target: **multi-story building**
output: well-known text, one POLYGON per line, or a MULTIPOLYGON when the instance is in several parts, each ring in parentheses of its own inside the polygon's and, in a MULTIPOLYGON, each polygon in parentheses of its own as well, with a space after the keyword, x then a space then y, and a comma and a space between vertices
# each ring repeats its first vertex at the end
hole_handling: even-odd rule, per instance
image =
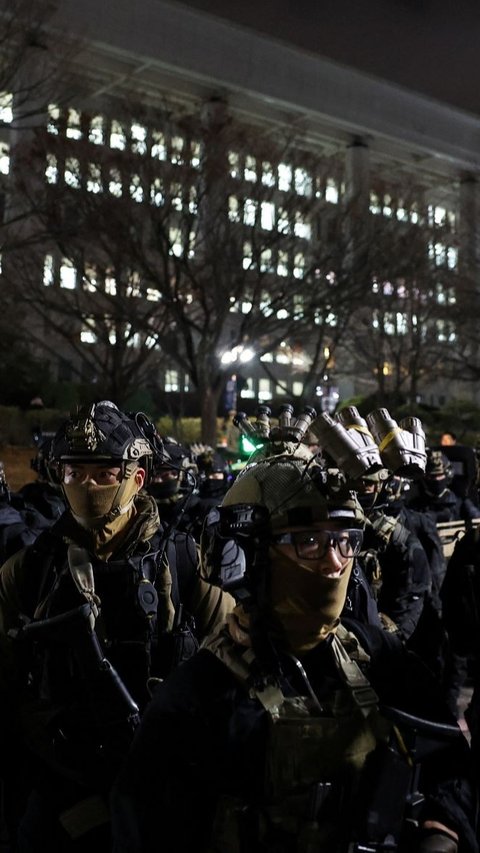
MULTIPOLYGON (((237 233, 235 262, 244 273, 233 275, 228 314, 219 313, 220 332, 215 339, 220 371, 241 377, 240 397, 266 401, 303 393, 306 378, 328 409, 338 398, 401 387, 432 404, 442 404, 450 395, 473 395, 470 385, 446 381, 432 369, 458 344, 459 302, 468 279, 468 300, 472 300, 478 256, 477 222, 480 122, 465 94, 457 106, 451 87, 444 102, 428 77, 411 80, 383 45, 376 63, 371 54, 378 45, 368 20, 356 17, 357 3, 346 0, 325 14, 280 2, 258 10, 249 2, 239 10, 222 3, 109 0, 62 1, 58 13, 63 26, 83 39, 75 60, 77 82, 68 101, 50 103, 45 131, 45 184, 69 197, 100 196, 169 211, 167 254, 179 277, 181 258, 196 264, 201 253, 190 234, 202 232, 205 241, 212 226, 201 203, 206 137, 214 149, 217 123, 229 115, 244 132, 231 137, 216 159, 223 159, 222 202, 230 236, 237 233), (341 289, 351 288, 356 311, 342 335, 341 289), (375 242, 375 261, 367 267, 356 257, 375 242), (341 38, 341 16, 351 14, 348 38, 341 38), (330 301, 325 302, 325 281, 338 287, 330 301), (185 220, 200 217, 201 225, 185 233, 185 220), (307 372, 320 342, 313 378, 307 372), (319 317, 315 316, 314 288, 318 288, 319 317), (265 336, 257 320, 264 311, 265 336), (363 54, 358 44, 364 26, 363 54)), ((118 347, 118 329, 114 327, 112 301, 135 294, 157 312, 151 338, 122 315, 123 332, 132 351, 146 341, 154 350, 168 336, 159 319, 166 296, 142 264, 125 269, 123 284, 99 250, 79 253, 77 234, 75 252, 61 252, 66 240, 43 246, 42 286, 63 294, 81 290, 80 315, 69 331, 76 346, 68 348, 60 336, 51 348, 50 363, 60 378, 74 378, 81 348, 118 347), (103 293, 102 324, 98 315, 98 290, 103 293)), ((153 359, 148 379, 165 395, 187 395, 193 390, 188 359, 175 359, 171 342, 160 360, 153 359)), ((398 41, 409 63, 408 17, 416 14, 412 8, 396 18, 398 41)), ((5 137, 0 150, 0 172, 9 173, 9 98, 4 98, 5 137)), ((182 296, 194 306, 200 302, 194 286, 182 296)), ((96 379, 91 361, 84 379, 96 379)))

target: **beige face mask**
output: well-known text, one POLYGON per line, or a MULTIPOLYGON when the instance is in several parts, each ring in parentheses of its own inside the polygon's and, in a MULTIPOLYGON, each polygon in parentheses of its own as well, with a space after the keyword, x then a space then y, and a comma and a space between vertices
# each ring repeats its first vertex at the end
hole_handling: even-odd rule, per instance
POLYGON ((270 575, 270 597, 273 621, 280 626, 293 653, 303 653, 314 647, 336 629, 346 596, 348 584, 353 564, 353 558, 347 562, 343 574, 337 578, 328 578, 319 571, 316 561, 306 562, 298 562, 286 556, 273 545, 270 549, 271 570, 270 575))
POLYGON ((119 517, 126 515, 131 507, 135 496, 138 492, 139 487, 135 479, 135 472, 128 479, 114 485, 98 485, 92 482, 63 484, 64 492, 70 508, 77 521, 86 528, 102 526, 107 520, 113 508, 119 517), (116 506, 116 497, 122 489, 120 503, 116 506))

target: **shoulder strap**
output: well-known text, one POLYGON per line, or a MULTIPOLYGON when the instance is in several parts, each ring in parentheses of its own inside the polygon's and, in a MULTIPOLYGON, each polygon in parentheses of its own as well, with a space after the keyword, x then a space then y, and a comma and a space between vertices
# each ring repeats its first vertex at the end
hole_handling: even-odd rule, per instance
POLYGON ((172 577, 172 598, 175 608, 187 597, 186 593, 189 587, 196 576, 197 570, 197 551, 195 542, 189 534, 177 531, 172 531, 167 538, 166 547, 166 555, 172 577))

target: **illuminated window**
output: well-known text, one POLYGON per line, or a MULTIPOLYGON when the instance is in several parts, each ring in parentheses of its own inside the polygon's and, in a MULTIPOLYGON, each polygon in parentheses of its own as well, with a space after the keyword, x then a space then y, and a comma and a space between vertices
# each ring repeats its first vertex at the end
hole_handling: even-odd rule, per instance
POLYGON ((377 215, 381 213, 381 208, 379 198, 377 194, 371 191, 370 196, 370 200, 369 209, 372 214, 377 215))
POLYGON ((240 176, 240 158, 238 153, 233 151, 229 151, 228 156, 229 172, 232 178, 237 178, 240 176))
POLYGON ((243 249, 243 269, 246 270, 252 269, 254 265, 253 263, 252 246, 251 242, 244 242, 243 249))
POLYGON ((47 131, 51 134, 56 135, 60 134, 59 133, 60 110, 58 106, 54 104, 50 104, 48 107, 48 116, 47 131))
POLYGON ((170 243, 169 254, 177 257, 181 257, 183 253, 183 246, 181 230, 178 228, 169 228, 169 239, 170 243))
POLYGON ((265 202, 261 202, 261 227, 266 230, 272 230, 275 224, 275 206, 273 203, 264 201, 265 202))
POLYGON ((339 192, 337 184, 334 179, 328 178, 326 183, 325 196, 326 201, 334 204, 338 203, 339 197, 339 192))
POLYGON ((300 195, 307 196, 311 196, 312 192, 312 179, 309 173, 305 169, 301 168, 296 168, 294 174, 294 181, 295 191, 300 195))
POLYGON ((266 353, 260 357, 260 361, 262 362, 273 363, 274 360, 273 353, 266 353))
POLYGON ((450 343, 456 341, 456 335, 454 326, 452 322, 447 320, 440 319, 436 321, 436 326, 437 338, 439 342, 448 342, 450 343))
POLYGON ((238 198, 235 196, 229 196, 228 201, 228 217, 231 222, 240 222, 240 208, 238 198))
POLYGON ((134 271, 129 276, 126 292, 127 297, 140 297, 141 293, 141 283, 140 276, 138 272, 134 271))
POLYGON ((4 92, 0 92, 0 121, 7 124, 13 122, 13 97, 12 93, 4 92))
POLYGON ((10 149, 6 142, 0 142, 0 173, 3 175, 8 175, 10 168, 10 149))
POLYGON ((147 140, 147 131, 145 127, 136 123, 131 125, 131 148, 134 153, 142 155, 146 153, 147 149, 146 138, 147 140))
POLYGON ((245 159, 245 163, 244 176, 245 180, 252 181, 256 181, 257 179, 256 162, 256 158, 251 155, 247 155, 245 159))
POLYGON ((287 394, 287 390, 288 390, 284 384, 279 384, 278 382, 275 387, 275 393, 278 397, 279 396, 287 394))
POLYGON ((104 119, 102 115, 97 115, 92 118, 90 124, 88 136, 89 141, 95 144, 99 145, 104 143, 104 119))
POLYGON ((290 190, 292 181, 292 167, 285 163, 280 163, 278 167, 278 189, 284 191, 290 190))
POLYGON ((97 342, 97 337, 95 331, 95 320, 94 316, 89 318, 85 318, 80 334, 80 339, 82 343, 93 344, 97 342))
POLYGON ((385 194, 383 200, 383 215, 389 217, 393 216, 392 215, 392 199, 390 195, 389 194, 385 194))
POLYGON ((197 193, 196 189, 193 185, 189 190, 189 194, 188 209, 190 214, 196 214, 198 209, 197 200, 197 193))
POLYGON ((399 199, 397 205, 396 216, 399 221, 408 221, 408 211, 403 200, 404 199, 399 199))
POLYGON ((183 137, 177 136, 173 136, 171 142, 171 162, 176 165, 182 165, 184 161, 183 157, 184 141, 183 137))
POLYGON ((144 191, 142 186, 140 177, 137 175, 132 175, 130 181, 129 190, 130 196, 135 202, 139 203, 143 201, 144 195, 144 191))
POLYGON ((301 396, 303 393, 303 383, 299 381, 293 381, 292 384, 292 394, 295 396, 301 396))
MULTIPOLYGON (((280 345, 281 349, 277 352, 275 361, 280 364, 290 364, 291 362, 290 356, 286 350, 286 345, 284 342, 280 345)), ((277 315, 278 317, 278 312, 277 315)))
POLYGON ((163 161, 166 160, 167 154, 166 146, 165 137, 163 133, 159 131, 152 131, 152 138, 151 155, 152 157, 163 161))
POLYGON ((102 188, 101 170, 100 166, 93 163, 89 163, 88 166, 86 186, 87 191, 96 194, 102 192, 103 186, 102 188))
POLYGON ((273 312, 271 305, 271 296, 267 291, 263 291, 261 297, 259 305, 260 310, 262 314, 266 317, 272 316, 273 312))
POLYGON ((190 160, 192 168, 199 168, 200 164, 201 147, 199 142, 191 141, 190 146, 191 160, 190 160))
POLYGON ((110 139, 110 147, 114 149, 121 150, 125 150, 126 146, 126 135, 124 127, 117 120, 113 120, 111 124, 110 139))
POLYGON ((272 386, 272 382, 267 378, 260 378, 258 381, 258 399, 262 401, 272 399, 272 392, 271 390, 272 386))
POLYGON ((247 378, 243 387, 240 393, 240 397, 247 399, 254 399, 255 397, 254 384, 254 380, 251 378, 247 378))
POLYGON ((452 304, 456 304, 456 296, 454 287, 449 287, 440 283, 436 284, 436 294, 437 302, 443 305, 452 304))
POLYGON ((288 253, 285 251, 279 250, 278 254, 277 271, 277 275, 285 277, 288 276, 288 253))
POLYGON ((165 392, 179 392, 179 374, 177 370, 170 369, 166 371, 165 376, 165 392))
POLYGON ((408 329, 408 320, 407 315, 399 312, 386 312, 383 317, 383 328, 386 334, 391 336, 398 335, 403 335, 407 333, 408 329))
POLYGON ((122 196, 122 185, 121 174, 119 170, 115 168, 111 168, 109 175, 109 191, 113 196, 118 198, 122 196))
POLYGON ((244 204, 243 219, 244 224, 248 226, 254 226, 255 224, 256 218, 257 202, 251 199, 246 199, 244 204))
POLYGON ((305 265, 305 256, 301 253, 296 253, 294 257, 294 261, 293 274, 295 278, 300 279, 304 277, 305 265))
POLYGON ((294 235, 307 240, 311 240, 311 227, 310 223, 306 222, 304 217, 298 210, 295 214, 294 235))
POLYGON ((293 312, 296 319, 298 319, 304 316, 304 299, 302 294, 293 294, 293 312))
POLYGON ((153 205, 157 206, 161 206, 164 202, 163 182, 160 178, 156 178, 151 185, 150 190, 150 200, 153 205))
POLYGON ((264 186, 273 187, 275 186, 276 177, 271 163, 267 161, 262 161, 262 174, 261 181, 264 186))
POLYGON ((183 207, 183 202, 182 197, 183 189, 182 184, 176 182, 171 184, 170 188, 171 196, 171 203, 172 209, 181 212, 183 207))
POLYGON ((458 264, 458 250, 453 247, 448 247, 447 252, 447 267, 450 269, 455 269, 458 264))
POLYGON ((107 273, 105 280, 105 294, 112 296, 117 296, 117 286, 115 277, 111 273, 107 273))
POLYGON ((66 136, 71 139, 77 140, 81 139, 82 135, 80 124, 81 122, 81 116, 80 112, 72 108, 68 109, 67 119, 66 136))
POLYGON ((272 257, 272 251, 269 247, 261 252, 260 261, 260 272, 273 272, 272 257))
POLYGON ((288 235, 290 232, 290 225, 289 212, 281 208, 278 210, 277 229, 280 234, 288 235))
POLYGON ((80 188, 81 183, 80 168, 80 161, 76 158, 70 157, 66 158, 64 176, 65 184, 70 187, 76 189, 80 188))
POLYGON ((83 290, 87 292, 96 292, 98 287, 97 274, 95 267, 87 266, 85 270, 85 274, 83 275, 82 280, 83 290))
POLYGON ((49 286, 53 285, 54 281, 54 260, 52 255, 46 255, 44 260, 43 279, 43 283, 45 286, 49 286))
POLYGON ((161 294, 159 290, 151 287, 146 288, 146 298, 148 301, 157 302, 161 300, 161 294))
POLYGON ((47 163, 45 171, 45 175, 47 183, 52 184, 57 183, 58 179, 58 175, 57 158, 52 154, 47 154, 47 163))
POLYGON ((76 270, 71 262, 67 259, 63 259, 60 268, 60 287, 71 290, 76 288, 76 277, 77 275, 76 270))

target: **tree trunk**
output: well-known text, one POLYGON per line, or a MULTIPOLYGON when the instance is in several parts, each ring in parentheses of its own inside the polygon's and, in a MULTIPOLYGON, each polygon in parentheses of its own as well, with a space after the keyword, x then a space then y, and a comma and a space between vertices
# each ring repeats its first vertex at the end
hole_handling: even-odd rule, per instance
POLYGON ((202 442, 214 447, 217 445, 217 417, 218 405, 221 389, 217 390, 210 386, 200 390, 201 400, 201 436, 202 442))

